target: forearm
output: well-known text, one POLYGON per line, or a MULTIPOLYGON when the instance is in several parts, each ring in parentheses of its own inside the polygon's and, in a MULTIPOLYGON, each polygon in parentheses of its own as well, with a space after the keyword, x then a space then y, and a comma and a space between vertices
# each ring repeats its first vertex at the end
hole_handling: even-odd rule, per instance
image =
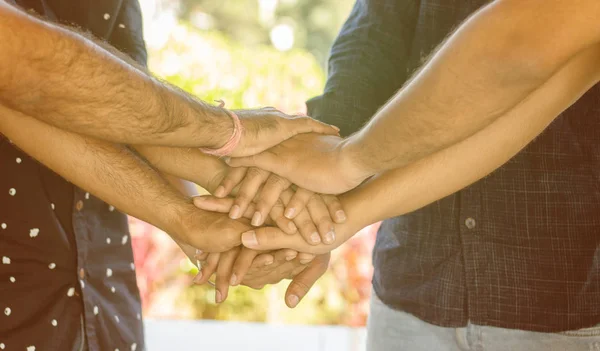
MULTIPOLYGON (((213 156, 207 155, 194 148, 180 148, 149 146, 138 145, 133 148, 152 165, 163 173, 169 175, 171 179, 180 179, 194 183, 200 186, 210 192, 214 191, 224 177, 227 172, 228 166, 221 160, 213 156)), ((186 183, 188 188, 191 183, 186 183)))
POLYGON ((207 105, 172 87, 161 82, 130 62, 125 61, 107 49, 78 33, 40 20, 0 1, 0 67, 0 103, 54 126, 104 140, 127 144, 152 144, 197 147, 221 147, 231 134, 233 126, 229 117, 220 109, 207 105))
POLYGON ((537 136, 557 116, 572 104, 591 87, 598 82, 600 75, 597 63, 600 58, 600 48, 596 47, 579 54, 526 99, 510 111, 487 127, 465 140, 410 165, 378 175, 355 190, 343 195, 341 199, 349 219, 358 221, 351 229, 361 228, 369 224, 413 211, 451 194, 479 180, 504 164, 537 136))
POLYGON ((156 226, 176 237, 182 234, 180 223, 183 214, 197 212, 189 200, 175 190, 152 168, 132 153, 126 147, 88 138, 53 127, 30 117, 8 109, 0 105, 0 132, 25 152, 76 185, 88 191, 121 210, 156 226))
POLYGON ((564 1, 542 2, 534 0, 524 1, 504 1, 498 0, 477 13, 462 25, 437 52, 423 68, 374 118, 368 125, 346 142, 345 152, 357 165, 365 177, 383 171, 403 166, 467 138, 488 125, 511 109, 547 80, 574 55, 598 41, 598 28, 591 15, 600 13, 600 4, 596 1, 583 1, 576 4, 564 1))

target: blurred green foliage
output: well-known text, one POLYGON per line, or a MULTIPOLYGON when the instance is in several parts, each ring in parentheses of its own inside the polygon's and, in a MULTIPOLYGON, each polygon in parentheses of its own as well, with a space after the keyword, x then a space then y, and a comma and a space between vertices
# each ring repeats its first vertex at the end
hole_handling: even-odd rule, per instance
POLYGON ((226 35, 239 44, 247 46, 270 45, 269 31, 278 24, 288 24, 293 28, 295 39, 294 48, 304 50, 312 54, 320 65, 324 68, 331 44, 355 1, 353 0, 205 0, 180 0, 177 13, 179 18, 200 28, 218 31, 226 35))

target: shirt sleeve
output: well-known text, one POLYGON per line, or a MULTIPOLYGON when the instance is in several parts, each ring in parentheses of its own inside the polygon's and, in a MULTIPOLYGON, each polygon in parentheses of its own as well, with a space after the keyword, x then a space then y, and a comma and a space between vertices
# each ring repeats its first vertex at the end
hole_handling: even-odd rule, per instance
POLYGON ((410 74, 408 65, 416 21, 418 17, 420 1, 416 0, 393 1, 389 0, 358 0, 332 46, 328 66, 328 77, 323 95, 313 98, 307 102, 308 114, 314 118, 339 127, 343 136, 349 135, 360 129, 375 113, 404 83, 410 74))
POLYGON ((128 55, 139 64, 145 67, 147 66, 147 52, 143 36, 143 29, 141 9, 138 0, 123 0, 122 4, 110 36, 109 42, 120 51, 128 55))

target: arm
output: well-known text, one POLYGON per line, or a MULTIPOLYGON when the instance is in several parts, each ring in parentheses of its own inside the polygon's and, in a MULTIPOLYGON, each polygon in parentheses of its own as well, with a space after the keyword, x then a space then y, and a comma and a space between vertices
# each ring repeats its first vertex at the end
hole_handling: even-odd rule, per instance
MULTIPOLYGON (((59 128, 113 142, 125 144, 145 144, 217 148, 223 146, 233 133, 232 119, 224 109, 209 105, 153 77, 126 57, 107 45, 96 42, 71 30, 40 20, 5 3, 0 1, 0 98, 0 104, 59 128)), ((292 118, 272 108, 238 112, 244 131, 241 142, 233 154, 250 154, 261 151, 299 133, 314 131, 335 134, 335 130, 331 127, 307 118, 292 118), (267 124, 270 128, 259 128, 267 124)))
POLYGON ((0 131, 25 152, 73 183, 129 214, 154 225, 168 233, 177 241, 204 250, 214 252, 225 251, 240 244, 240 233, 251 228, 248 224, 230 219, 223 215, 199 210, 195 208, 190 199, 177 191, 154 169, 134 154, 126 147, 85 137, 50 126, 33 118, 8 109, 0 105, 0 131))
POLYGON ((573 56, 600 41, 600 28, 596 22, 600 14, 600 2, 593 0, 574 1, 516 0, 497 0, 478 12, 463 24, 447 41, 406 87, 401 90, 374 118, 368 125, 346 142, 347 153, 360 170, 363 179, 373 174, 403 166, 467 138, 491 123, 525 98, 548 79, 573 56))
POLYGON ((475 14, 458 29, 414 78, 358 133, 345 140, 331 136, 320 138, 303 134, 256 156, 232 159, 230 165, 262 168, 286 178, 299 186, 321 193, 340 193, 352 189, 374 174, 403 166, 465 139, 488 125, 507 112, 545 82, 573 56, 596 43, 600 38, 600 28, 595 21, 600 15, 600 2, 593 0, 570 1, 566 0, 497 0, 475 14))
POLYGON ((410 165, 378 175, 354 190, 342 195, 341 200, 349 219, 347 223, 336 225, 336 231, 340 239, 334 245, 326 246, 322 245, 314 246, 305 245, 302 240, 294 236, 275 235, 266 228, 243 234, 243 242, 246 247, 262 250, 286 247, 303 252, 320 253, 327 252, 342 243, 364 227, 384 219, 408 213, 455 192, 475 182, 500 167, 542 132, 553 119, 572 104, 590 88, 600 80, 600 70, 597 63, 600 59, 600 45, 581 52, 544 84, 513 109, 484 129, 465 140, 410 165))

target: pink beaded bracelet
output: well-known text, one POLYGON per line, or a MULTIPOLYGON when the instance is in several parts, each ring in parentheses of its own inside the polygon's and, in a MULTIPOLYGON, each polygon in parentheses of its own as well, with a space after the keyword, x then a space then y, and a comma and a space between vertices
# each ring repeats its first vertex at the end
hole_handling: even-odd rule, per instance
POLYGON ((217 100, 219 103, 219 107, 223 108, 233 121, 234 129, 232 134, 229 140, 221 147, 217 149, 205 148, 199 148, 204 153, 215 156, 220 157, 228 156, 236 149, 240 142, 242 137, 243 127, 238 116, 233 112, 224 108, 225 104, 223 100, 217 100))

